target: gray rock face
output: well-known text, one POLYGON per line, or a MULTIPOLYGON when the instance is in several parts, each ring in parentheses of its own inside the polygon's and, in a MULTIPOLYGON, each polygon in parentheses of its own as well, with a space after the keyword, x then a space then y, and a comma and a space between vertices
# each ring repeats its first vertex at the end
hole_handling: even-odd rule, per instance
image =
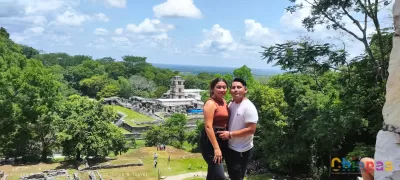
POLYGON ((42 173, 38 173, 32 174, 25 176, 21 177, 20 180, 51 180, 56 178, 54 177, 61 176, 67 176, 67 170, 63 169, 58 169, 60 170, 51 170, 43 171, 42 173))
MULTIPOLYGON (((386 90, 385 103, 382 110, 383 119, 385 124, 389 126, 388 131, 382 130, 378 132, 376 140, 375 153, 374 157, 375 161, 394 162, 398 161, 398 155, 400 152, 400 147, 396 144, 400 142, 398 135, 394 132, 399 132, 400 126, 400 56, 400 0, 395 0, 392 11, 395 31, 395 35, 393 37, 393 45, 390 56, 388 69, 389 75, 386 84, 386 90)), ((374 171, 374 179, 400 179, 400 171, 394 167, 393 171, 374 171)))
POLYGON ((127 164, 113 165, 106 164, 108 165, 100 165, 88 167, 86 167, 78 170, 80 171, 95 170, 100 169, 104 169, 119 168, 123 167, 138 166, 143 166, 143 163, 131 163, 127 164))
POLYGON ((390 57, 388 70, 389 74, 388 79, 386 85, 386 100, 382 111, 385 124, 388 124, 400 127, 400 122, 398 118, 400 115, 400 74, 400 1, 396 0, 394 4, 392 12, 393 12, 393 16, 395 32, 395 36, 393 38, 393 45, 390 57))
POLYGON ((46 175, 43 173, 36 173, 34 174, 33 174, 21 177, 20 180, 46 180, 46 175))
POLYGON ((96 176, 94 172, 92 170, 89 174, 89 179, 92 180, 96 180, 96 176))
POLYGON ((80 177, 79 179, 78 173, 74 173, 73 176, 73 180, 80 180, 80 177))

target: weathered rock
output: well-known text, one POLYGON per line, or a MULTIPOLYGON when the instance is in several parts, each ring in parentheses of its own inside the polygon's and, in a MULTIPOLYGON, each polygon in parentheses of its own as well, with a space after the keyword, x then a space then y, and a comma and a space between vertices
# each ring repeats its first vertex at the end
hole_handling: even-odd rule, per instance
POLYGON ((46 175, 43 173, 34 173, 36 174, 32 174, 25 176, 21 177, 20 180, 46 180, 46 175))
POLYGON ((101 175, 98 171, 95 171, 97 175, 99 178, 99 180, 103 180, 102 176, 101 175))
POLYGON ((138 166, 143 166, 143 163, 131 163, 127 164, 113 165, 100 165, 88 167, 86 167, 78 170, 80 171, 95 170, 100 169, 104 169, 119 168, 123 167, 138 166))
POLYGON ((400 76, 400 1, 396 0, 393 7, 394 26, 397 34, 393 38, 393 45, 390 57, 389 65, 388 70, 389 74, 388 79, 386 85, 386 100, 382 111, 385 124, 388 124, 400 127, 400 122, 397 117, 400 117, 400 76))
MULTIPOLYGON (((400 132, 400 62, 400 0, 395 0, 392 11, 395 31, 395 34, 393 38, 393 44, 390 56, 388 69, 389 75, 386 84, 386 88, 385 103, 382 110, 383 119, 385 124, 389 126, 385 129, 379 131, 376 138, 375 153, 374 157, 375 161, 391 162, 395 162, 398 158, 398 154, 400 153, 400 148, 398 145, 400 141, 397 134, 394 132, 400 132)), ((395 169, 388 171, 374 171, 374 179, 400 179, 400 171, 395 169)))
POLYGON ((92 170, 89 174, 89 179, 92 180, 96 180, 96 176, 92 170))
POLYGON ((67 175, 67 170, 63 169, 58 169, 60 170, 51 170, 43 171, 43 173, 45 173, 48 178, 59 176, 63 176, 67 175))
POLYGON ((80 177, 79 179, 78 173, 74 173, 73 176, 73 180, 80 180, 80 177))

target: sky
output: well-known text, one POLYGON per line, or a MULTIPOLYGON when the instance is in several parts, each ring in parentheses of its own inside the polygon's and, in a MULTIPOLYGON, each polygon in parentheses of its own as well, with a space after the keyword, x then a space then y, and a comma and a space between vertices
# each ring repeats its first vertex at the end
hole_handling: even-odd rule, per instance
MULTIPOLYGON (((261 46, 269 46, 291 40, 295 40, 304 35, 321 42, 331 42, 339 45, 343 44, 338 38, 346 42, 346 48, 353 57, 363 52, 363 46, 353 38, 339 31, 329 30, 322 26, 317 27, 315 32, 311 33, 306 31, 300 22, 311 13, 307 6, 301 10, 294 13, 285 12, 285 8, 294 4, 287 0, 253 0, 249 1, 207 0, 0 0, 0 26, 5 27, 13 41, 33 47, 46 53, 63 52, 73 55, 83 54, 92 56, 93 58, 112 57, 119 61, 123 55, 145 56, 150 63, 214 66, 223 67, 238 67, 245 65, 251 68, 265 69, 276 68, 262 60, 261 54, 262 50, 261 46)), ((390 11, 386 10, 379 16, 384 20, 391 20, 388 16, 390 11)), ((356 30, 356 26, 348 19, 344 19, 350 29, 356 30)), ((304 0, 300 0, 295 3, 300 3, 304 0)))

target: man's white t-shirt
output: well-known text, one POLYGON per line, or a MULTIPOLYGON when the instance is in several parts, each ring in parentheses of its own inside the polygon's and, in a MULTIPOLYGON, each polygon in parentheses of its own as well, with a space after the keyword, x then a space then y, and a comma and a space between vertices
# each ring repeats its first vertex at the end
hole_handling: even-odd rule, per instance
MULTIPOLYGON (((246 128, 246 123, 257 123, 258 121, 258 113, 256 108, 250 100, 246 99, 240 103, 238 104, 233 101, 228 105, 230 110, 229 131, 234 131, 246 128)), ((244 152, 250 150, 253 146, 253 139, 254 135, 249 135, 251 136, 235 137, 231 137, 233 138, 229 140, 229 148, 230 148, 238 152, 244 152)))

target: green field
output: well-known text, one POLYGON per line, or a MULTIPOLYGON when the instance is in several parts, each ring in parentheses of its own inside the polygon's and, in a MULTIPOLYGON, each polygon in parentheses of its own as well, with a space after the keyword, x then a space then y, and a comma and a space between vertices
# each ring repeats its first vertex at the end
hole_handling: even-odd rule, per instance
POLYGON ((150 117, 139 113, 127 108, 119 106, 113 105, 107 105, 113 108, 116 112, 120 112, 126 115, 127 115, 124 119, 123 118, 124 122, 131 126, 136 127, 141 125, 138 125, 134 122, 144 122, 153 121, 154 119, 150 117))
MULTIPOLYGON (((97 171, 102 175, 103 179, 121 180, 126 179, 139 178, 142 180, 154 180, 157 176, 157 171, 160 170, 162 176, 176 175, 178 174, 190 172, 207 171, 207 167, 205 162, 202 158, 201 154, 197 153, 190 153, 183 150, 177 149, 170 146, 169 145, 165 151, 157 151, 156 147, 143 147, 136 149, 130 149, 128 152, 116 157, 116 159, 101 163, 102 164, 119 164, 143 162, 144 166, 118 168, 112 169, 101 169, 97 171), (154 169, 153 158, 153 154, 158 153, 158 167, 154 169), (170 163, 168 163, 168 156, 172 157, 170 163), (189 164, 193 167, 189 170, 189 164)), ((54 163, 43 163, 31 165, 17 166, 5 165, 0 168, 8 175, 8 179, 13 180, 18 180, 21 176, 33 173, 38 173, 45 170, 56 169, 62 167, 68 167, 58 162, 54 163)), ((80 172, 79 175, 82 180, 88 179, 88 172, 80 172)), ((68 174, 72 174, 78 171, 72 168, 68 169, 68 174)), ((138 141, 139 147, 144 143, 138 140, 138 141)))

